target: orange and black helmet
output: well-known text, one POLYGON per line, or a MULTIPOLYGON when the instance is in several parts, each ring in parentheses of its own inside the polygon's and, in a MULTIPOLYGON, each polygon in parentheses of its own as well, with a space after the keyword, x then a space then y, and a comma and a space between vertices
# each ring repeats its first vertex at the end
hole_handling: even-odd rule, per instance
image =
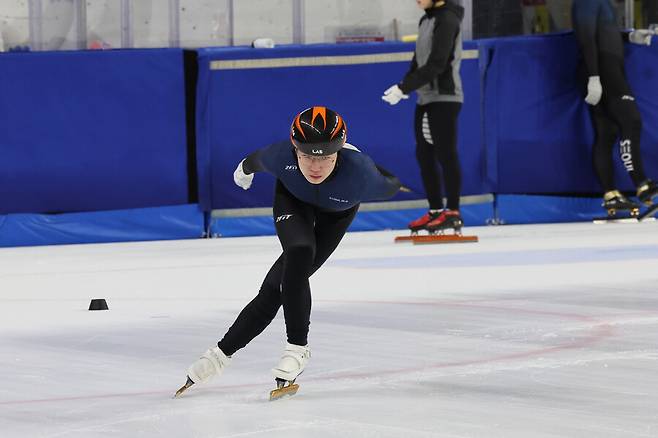
POLYGON ((291 141, 296 148, 307 155, 317 156, 330 155, 340 150, 346 142, 346 125, 342 117, 335 112, 325 107, 318 106, 314 106, 303 111, 294 118, 291 128, 290 135, 291 141))

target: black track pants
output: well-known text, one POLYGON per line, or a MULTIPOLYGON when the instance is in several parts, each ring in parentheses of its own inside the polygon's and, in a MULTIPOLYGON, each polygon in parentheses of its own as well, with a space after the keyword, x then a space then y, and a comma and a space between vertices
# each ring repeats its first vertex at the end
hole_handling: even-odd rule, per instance
POLYGON ((595 132, 595 142, 593 146, 593 164, 602 187, 605 192, 613 190, 617 187, 614 181, 613 152, 614 145, 619 141, 619 156, 636 187, 640 185, 646 178, 641 157, 640 145, 642 125, 641 116, 633 95, 626 81, 622 63, 612 57, 606 57, 601 59, 601 75, 603 90, 603 96, 601 102, 590 109, 591 117, 595 132))
POLYGON ((283 306, 288 342, 297 345, 306 345, 310 322, 311 296, 309 278, 329 257, 337 247, 358 210, 358 205, 347 210, 336 212, 323 211, 296 198, 279 182, 277 182, 273 208, 276 231, 284 252, 272 266, 264 280, 257 296, 243 309, 218 346, 227 355, 231 355, 246 345, 269 325, 278 311, 279 307, 283 306))
POLYGON ((416 106, 415 117, 416 157, 420 168, 423 184, 428 200, 431 209, 443 209, 443 188, 445 184, 445 195, 447 199, 447 208, 454 210, 459 210, 459 199, 461 191, 461 172, 457 149, 457 136, 458 118, 462 104, 457 102, 438 102, 416 106))

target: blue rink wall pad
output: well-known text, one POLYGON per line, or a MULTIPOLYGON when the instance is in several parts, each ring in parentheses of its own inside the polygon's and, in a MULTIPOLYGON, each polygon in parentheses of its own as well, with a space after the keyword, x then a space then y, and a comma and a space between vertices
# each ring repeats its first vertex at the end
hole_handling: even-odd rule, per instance
MULTIPOLYGON (((191 205, 99 212, 56 214, 20 214, 0 215, 0 247, 86 243, 107 243, 112 242, 187 239, 205 237, 206 220, 198 205, 191 205)), ((517 224, 588 221, 603 214, 600 198, 579 198, 552 196, 497 195, 494 202, 464 205, 461 210, 466 224, 465 234, 468 234, 468 226, 479 226, 492 223, 517 224)), ((425 213, 425 208, 399 210, 363 211, 358 213, 349 231, 371 231, 391 229, 406 230, 407 223, 425 213)), ((268 216, 248 216, 235 218, 215 218, 210 221, 209 234, 213 237, 233 237, 275 234, 272 218, 268 216)))
MULTIPOLYGON (((276 234, 272 216, 248 216, 231 218, 227 217, 213 218, 210 225, 210 237, 238 237, 260 235, 271 235, 276 234)), ((381 230, 406 229, 408 223, 426 213, 427 209, 419 209, 390 210, 382 211, 364 211, 357 214, 348 231, 376 231, 381 230)), ((461 211, 465 221, 470 225, 483 225, 493 217, 493 204, 478 204, 463 207, 461 211)))
MULTIPOLYGON (((288 139, 291 121, 298 112, 312 105, 324 105, 336 110, 345 118, 348 128, 348 141, 373 158, 375 162, 398 176, 415 194, 399 194, 395 200, 423 199, 424 195, 415 155, 414 125, 415 95, 392 107, 380 99, 383 91, 404 76, 413 54, 413 44, 393 43, 293 45, 268 49, 234 48, 211 48, 199 50, 199 79, 197 91, 197 148, 199 184, 199 202, 205 210, 264 207, 271 206, 274 179, 258 174, 251 189, 246 192, 233 184, 232 176, 237 164, 248 154, 273 142, 288 139)), ((462 62, 462 79, 465 89, 465 101, 460 115, 459 138, 462 166, 470 171, 463 174, 462 195, 473 195, 491 192, 485 181, 482 141, 480 134, 480 77, 476 42, 466 42, 463 47, 471 56, 462 62)))
POLYGON ((606 211, 602 207, 602 198, 529 195, 497 195, 496 200, 496 221, 500 224, 521 224, 544 223, 576 222, 589 221, 606 215, 606 211))
POLYGON ((2 125, 0 132, 0 214, 27 213, 59 213, 118 210, 188 204, 189 196, 187 160, 185 80, 182 49, 136 49, 131 50, 0 53, 0 96, 0 118, 2 125))
MULTIPOLYGON (((496 195, 495 201, 475 204, 463 205, 461 211, 465 224, 464 234, 469 234, 468 227, 492 224, 519 224, 573 222, 588 221, 605 215, 600 198, 520 195, 496 195)), ((233 237, 276 234, 271 216, 250 216, 246 217, 214 217, 210 224, 210 236, 215 237, 233 237)), ((370 231, 392 229, 404 230, 409 222, 425 213, 426 209, 416 209, 369 211, 359 212, 348 231, 370 231)))
MULTIPOLYGON (((273 235, 271 217, 209 218, 211 211, 271 207, 274 177, 259 173, 247 192, 234 185, 232 175, 237 163, 256 149, 288 137, 291 119, 299 110, 315 104, 333 107, 347 119, 349 141, 397 176, 413 192, 397 194, 391 201, 423 200, 425 196, 416 160, 413 127, 416 94, 392 107, 381 100, 382 91, 403 77, 413 53, 414 44, 390 42, 365 44, 282 45, 270 50, 245 47, 197 49, 198 77, 192 76, 181 49, 0 53, 0 68, 7 77, 1 83, 0 118, 7 123, 0 134, 0 246, 35 245, 196 238, 209 234, 220 236, 273 235)), ((601 190, 592 166, 591 149, 594 137, 587 107, 583 100, 583 82, 578 80, 578 51, 572 34, 465 41, 462 74, 465 99, 459 118, 458 144, 462 173, 462 195, 496 194, 492 203, 462 206, 467 227, 493 222, 513 224, 582 221, 605 215, 598 198, 577 197, 597 194, 601 190)), ((642 158, 648 178, 658 178, 658 43, 651 46, 626 45, 626 72, 642 117, 642 158)), ((408 222, 423 213, 423 209, 360 211, 350 230, 405 229, 408 222)), ((634 190, 615 147, 612 156, 619 190, 634 190)))
MULTIPOLYGON (((480 65, 487 65, 482 77, 483 113, 482 119, 483 145, 487 159, 487 175, 494 194, 523 194, 596 193, 601 190, 592 163, 592 147, 594 136, 588 106, 584 100, 585 82, 579 74, 579 51, 572 33, 538 37, 525 37, 485 40, 480 43, 480 65)), ((658 179, 658 88, 655 84, 658 79, 658 45, 646 47, 626 43, 626 69, 628 80, 642 116, 642 129, 641 144, 643 164, 648 177, 658 179)), ((619 149, 616 144, 611 153, 617 188, 624 191, 635 191, 631 180, 619 156, 619 149)))
POLYGON ((112 211, 57 214, 18 214, 0 215, 0 247, 89 243, 102 243, 132 241, 167 240, 199 238, 204 235, 205 225, 204 215, 196 204, 187 205, 112 211))

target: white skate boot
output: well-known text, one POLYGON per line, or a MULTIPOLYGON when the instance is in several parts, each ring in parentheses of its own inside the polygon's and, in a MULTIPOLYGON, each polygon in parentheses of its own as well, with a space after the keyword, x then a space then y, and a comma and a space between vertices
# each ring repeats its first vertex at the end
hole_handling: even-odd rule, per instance
POLYGON ((295 380, 304 370, 310 358, 310 348, 308 346, 301 346, 287 343, 286 347, 279 363, 276 367, 272 369, 272 373, 275 378, 278 388, 270 392, 270 400, 275 400, 285 395, 294 395, 297 391, 300 385, 294 384, 295 380))
POLYGON ((179 396, 187 389, 194 384, 207 382, 215 376, 221 375, 225 367, 229 365, 231 361, 231 358, 226 356, 216 345, 214 348, 209 349, 196 361, 188 368, 186 384, 176 392, 175 397, 179 396))

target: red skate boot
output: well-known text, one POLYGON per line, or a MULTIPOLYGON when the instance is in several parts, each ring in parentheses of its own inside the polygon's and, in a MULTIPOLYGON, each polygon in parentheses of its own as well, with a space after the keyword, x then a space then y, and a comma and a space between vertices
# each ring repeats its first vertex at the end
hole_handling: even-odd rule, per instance
POLYGON ((417 234, 419 230, 420 231, 426 229, 427 224, 433 220, 439 217, 441 213, 441 211, 432 212, 434 211, 428 211, 425 215, 409 223, 408 227, 413 235, 417 234))
POLYGON ((428 230, 429 235, 418 235, 411 226, 419 227, 425 220, 431 216, 431 212, 408 225, 412 232, 412 236, 396 236, 394 242, 411 242, 415 245, 420 244, 462 243, 473 242, 479 242, 478 237, 474 235, 466 236, 462 235, 461 230, 464 224, 458 210, 444 210, 439 213, 435 214, 434 217, 421 228, 415 228, 428 230), (455 234, 443 234, 447 229, 453 229, 455 234))
POLYGON ((462 219, 458 210, 450 210, 446 209, 441 214, 426 225, 426 228, 430 234, 442 234, 449 229, 453 229, 455 235, 461 235, 461 230, 464 224, 462 219))

